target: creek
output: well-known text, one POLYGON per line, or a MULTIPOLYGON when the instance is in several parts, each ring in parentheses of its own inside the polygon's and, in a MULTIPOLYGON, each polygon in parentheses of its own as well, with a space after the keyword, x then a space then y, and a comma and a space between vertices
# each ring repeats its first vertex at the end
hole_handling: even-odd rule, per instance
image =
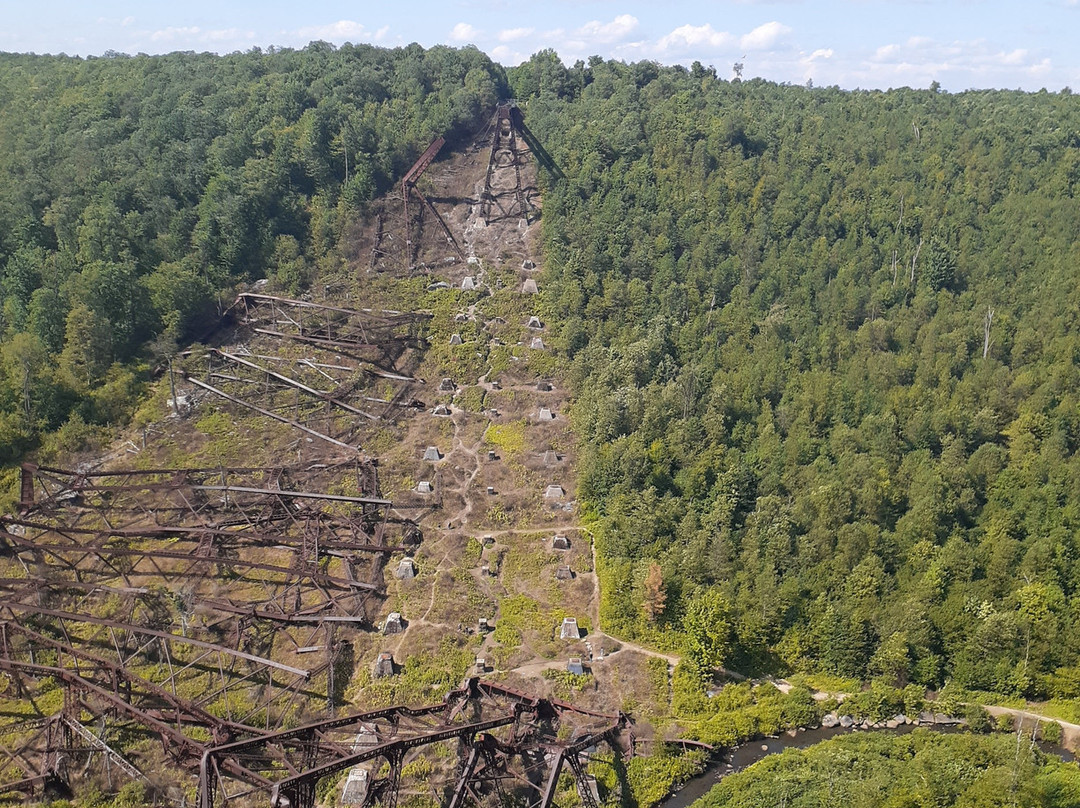
MULTIPOLYGON (((884 732, 892 734, 907 734, 916 729, 916 725, 908 724, 891 729, 885 728, 868 730, 838 727, 809 729, 748 742, 732 749, 724 749, 709 762, 705 771, 687 782, 680 790, 661 803, 662 808, 686 808, 702 797, 725 776, 741 771, 768 756, 782 752, 787 749, 804 749, 839 736, 857 732, 884 732)), ((1054 755, 1067 762, 1075 761, 1077 757, 1064 748, 1038 741, 1038 745, 1045 753, 1054 755)), ((923 724, 922 727, 941 732, 966 732, 963 726, 923 724)))

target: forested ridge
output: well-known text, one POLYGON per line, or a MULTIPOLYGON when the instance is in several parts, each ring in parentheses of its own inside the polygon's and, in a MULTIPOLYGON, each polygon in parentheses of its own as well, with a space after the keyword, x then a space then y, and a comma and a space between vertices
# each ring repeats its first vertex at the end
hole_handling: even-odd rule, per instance
POLYGON ((804 750, 791 750, 764 760, 747 771, 728 776, 697 804, 703 808, 737 808, 741 806, 783 805, 799 808, 841 804, 857 807, 909 808, 926 805, 986 806, 1072 806, 1080 799, 1074 766, 1064 764, 1030 745, 1018 745, 1009 736, 939 735, 926 729, 900 737, 881 734, 855 735, 838 738, 804 750))
POLYGON ((1078 337, 1080 104, 1069 92, 846 91, 718 80, 712 71, 594 61, 566 70, 546 53, 510 73, 526 119, 567 177, 545 197, 546 305, 572 363, 576 423, 583 445, 582 496, 594 515, 603 584, 602 622, 613 631, 685 648, 702 676, 719 663, 750 672, 821 672, 938 687, 948 680, 967 688, 1033 697, 1080 695, 1080 614, 1078 337))
POLYGON ((713 70, 591 60, 566 69, 550 51, 506 72, 475 49, 314 45, 302 50, 83 59, 0 54, 0 292, 1 296, 0 455, 9 463, 31 450, 77 448, 96 425, 123 423, 137 400, 151 362, 202 333, 223 290, 263 276, 291 293, 342 265, 345 225, 393 183, 436 134, 460 143, 489 120, 495 100, 515 95, 529 127, 558 168, 545 176, 543 305, 556 350, 568 357, 583 457, 581 499, 595 521, 605 630, 685 652, 702 679, 719 663, 752 673, 805 671, 936 687, 951 679, 964 687, 1029 697, 1080 697, 1080 582, 1077 361, 1080 104, 1070 93, 858 91, 718 80, 713 70))
POLYGON ((46 450, 79 449, 100 425, 124 423, 147 379, 146 365, 205 332, 214 319, 219 294, 239 283, 267 277, 282 291, 297 292, 317 274, 341 266, 341 227, 373 198, 388 189, 437 134, 457 143, 485 122, 496 99, 505 95, 505 72, 476 49, 313 45, 301 50, 257 50, 225 56, 188 53, 90 58, 0 54, 0 335, 3 343, 0 379, 0 461, 10 462, 44 442, 46 450))

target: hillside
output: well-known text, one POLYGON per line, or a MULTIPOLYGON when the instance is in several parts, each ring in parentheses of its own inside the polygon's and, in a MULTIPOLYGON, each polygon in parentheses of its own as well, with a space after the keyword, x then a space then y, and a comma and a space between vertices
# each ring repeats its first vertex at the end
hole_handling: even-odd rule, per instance
MULTIPOLYGON (((566 69, 551 51, 507 72, 473 49, 332 47, 315 44, 302 51, 97 59, 0 55, 0 294, 0 453, 9 464, 2 572, 4 778, 33 780, 58 741, 93 726, 102 760, 147 771, 146 792, 183 802, 206 752, 256 791, 268 785, 229 744, 253 745, 272 782, 295 774, 302 747, 259 739, 346 711, 390 709, 376 729, 352 726, 316 744, 330 769, 355 756, 365 734, 424 732, 395 711, 448 698, 446 723, 487 718, 481 705, 516 712, 535 694, 563 705, 546 729, 561 764, 572 739, 629 712, 641 754, 623 765, 601 753, 586 766, 602 797, 654 802, 701 761, 701 752, 672 756, 662 739, 727 744, 814 723, 836 703, 811 688, 853 694, 844 708, 873 722, 921 710, 928 688, 943 699, 1049 699, 1063 719, 1080 711, 1078 388, 1080 105, 1070 93, 853 91, 718 80, 710 70, 593 61, 566 69), (455 691, 465 675, 482 675, 502 690, 455 691)), ((364 770, 382 788, 395 781, 417 806, 440 801, 423 785, 437 775, 445 795, 498 747, 447 740, 364 770)), ((339 798, 341 768, 288 793, 306 803, 339 798)), ((558 805, 581 805, 586 758, 557 784, 558 805)), ((112 790, 111 772, 89 754, 85 779, 112 790)))
POLYGON ((660 642, 685 623, 697 598, 721 596, 733 628, 718 656, 752 672, 805 670, 937 687, 948 679, 968 687, 1033 697, 1076 696, 1078 443, 1076 182, 1080 145, 1080 105, 1071 94, 980 92, 946 95, 930 91, 853 92, 719 81, 706 72, 601 62, 563 71, 542 53, 510 76, 531 124, 568 178, 545 197, 546 313, 556 322, 578 398, 573 415, 582 443, 582 500, 597 516, 603 590, 602 619, 611 629, 660 642), (659 564, 666 601, 660 615, 644 605, 650 566, 659 564))
MULTIPOLYGON (((280 276, 248 285, 198 343, 171 354, 132 423, 106 453, 60 454, 59 465, 25 463, 15 513, 1 518, 0 630, 11 638, 3 653, 6 754, 2 790, 56 796, 115 787, 109 765, 131 775, 146 795, 174 800, 193 785, 200 759, 215 759, 222 793, 198 779, 202 797, 243 802, 244 782, 261 793, 302 768, 335 767, 336 777, 316 777, 323 795, 340 795, 354 777, 407 794, 452 790, 460 774, 441 760, 459 748, 417 749, 392 773, 356 762, 356 728, 333 717, 365 712, 379 741, 412 743, 416 735, 454 726, 473 711, 507 710, 507 699, 562 698, 549 742, 599 722, 622 726, 621 706, 653 695, 656 659, 665 683, 669 662, 650 652, 625 647, 599 632, 591 542, 576 510, 576 443, 570 430, 563 363, 544 344, 551 327, 535 316, 540 208, 536 167, 514 107, 503 106, 455 150, 436 141, 414 173, 406 202, 399 187, 347 218, 339 240, 341 265, 320 273, 302 298, 291 298, 280 276), (323 756, 311 758, 263 741, 264 733, 286 733, 329 721, 318 737, 323 756), (81 771, 55 752, 57 732, 91 737, 104 756, 81 771), (440 725, 409 724, 410 710, 443 698, 464 700, 440 725), (500 684, 459 691, 463 679, 480 676, 500 684), (255 751, 232 756, 234 743, 255 751)), ((559 788, 560 803, 573 804, 574 778, 559 788)), ((482 770, 472 788, 481 796, 491 789, 482 770)), ((534 780, 547 764, 521 758, 534 780)), ((643 723, 636 733, 646 739, 655 729, 643 723)))

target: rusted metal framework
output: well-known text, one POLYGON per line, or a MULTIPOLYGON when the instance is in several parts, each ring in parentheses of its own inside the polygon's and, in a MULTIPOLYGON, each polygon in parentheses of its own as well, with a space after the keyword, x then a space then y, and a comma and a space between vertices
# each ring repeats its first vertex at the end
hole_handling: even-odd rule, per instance
POLYGON ((447 241, 461 260, 465 260, 465 253, 445 221, 431 202, 419 189, 418 184, 420 178, 433 161, 445 143, 445 139, 440 137, 433 141, 403 177, 401 184, 401 190, 404 214, 406 269, 410 268, 416 257, 416 250, 412 235, 413 223, 409 208, 410 196, 415 195, 430 213, 442 231, 447 241))
POLYGON ((115 787, 115 774, 146 783, 147 779, 128 759, 111 747, 104 737, 108 728, 108 721, 100 720, 96 731, 79 722, 77 717, 64 711, 48 718, 28 722, 22 727, 27 733, 15 748, 0 747, 0 765, 10 764, 15 771, 24 773, 24 777, 0 785, 0 794, 21 793, 31 798, 40 797, 47 799, 69 798, 73 796, 68 784, 76 764, 88 771, 95 756, 100 757, 105 781, 110 788, 115 787))
POLYGON ((520 114, 515 105, 505 103, 498 106, 496 111, 490 152, 482 196, 483 213, 486 223, 505 218, 519 218, 528 220, 530 209, 526 202, 521 172, 523 157, 518 141, 520 114))
MULTIPOLYGON (((342 661, 351 670, 351 649, 345 629, 371 629, 388 557, 412 549, 421 538, 416 524, 397 516, 390 501, 380 497, 376 464, 354 461, 300 467, 78 471, 24 464, 18 514, 0 518, 0 666, 11 694, 37 706, 43 681, 55 682, 64 692, 64 711, 40 721, 21 748, 0 747, 0 769, 9 783, 0 790, 39 794, 64 784, 74 761, 100 761, 108 773, 136 771, 86 720, 123 727, 122 738, 157 736, 167 758, 192 771, 210 746, 272 732, 341 703, 335 670, 342 661)), ((266 784, 261 775, 227 764, 230 775, 249 785, 266 784)))
MULTIPOLYGON (((157 684, 132 671, 145 668, 162 632, 138 650, 138 664, 130 656, 123 665, 117 661, 126 638, 135 635, 137 627, 109 621, 109 632, 116 645, 116 656, 101 644, 89 649, 73 645, 84 641, 67 622, 59 631, 51 625, 46 633, 27 626, 49 617, 15 607, 3 609, 19 618, 0 621, 0 668, 20 695, 35 704, 33 684, 46 679, 63 689, 62 711, 40 722, 15 750, 3 749, 6 771, 21 771, 25 776, 0 784, 0 792, 16 791, 32 795, 51 786, 62 794, 74 776, 72 762, 99 754, 109 774, 111 767, 134 779, 145 779, 139 769, 108 743, 105 737, 108 726, 122 730, 129 741, 145 736, 159 739, 165 759, 191 769, 208 746, 267 730, 243 724, 229 715, 220 718, 216 712, 236 698, 194 701, 181 691, 179 675, 157 684), (87 724, 100 726, 95 734, 87 724)), ((193 670, 212 678, 217 672, 206 658, 209 644, 202 644, 194 657, 180 648, 183 643, 192 644, 190 638, 177 638, 176 645, 161 643, 170 671, 193 670)), ((232 657, 252 666, 246 677, 272 679, 284 671, 306 681, 308 672, 287 668, 271 662, 249 655, 232 657)), ((219 647, 211 649, 217 656, 230 656, 229 648, 219 647)), ((143 628, 135 644, 147 636, 143 628)), ((190 690, 190 677, 182 683, 190 690)), ((258 690, 263 681, 248 690, 258 690)))
POLYGON ((342 353, 357 361, 368 361, 372 372, 391 370, 406 348, 425 346, 418 327, 430 318, 431 314, 369 309, 350 309, 305 301, 252 293, 241 293, 230 311, 256 333, 292 340, 342 353))
POLYGON ((34 794, 51 786, 63 793, 71 779, 73 761, 99 753, 102 763, 134 779, 145 779, 136 766, 105 741, 106 727, 131 723, 161 740, 164 754, 184 771, 198 776, 198 808, 269 803, 277 808, 312 808, 319 782, 347 770, 363 772, 363 793, 350 795, 355 802, 395 807, 400 798, 422 793, 451 808, 487 804, 493 798, 532 808, 557 806, 561 773, 568 767, 584 805, 597 808, 585 767, 601 743, 611 748, 611 761, 634 752, 628 717, 586 711, 560 701, 539 698, 478 679, 469 679, 439 703, 416 708, 402 706, 318 720, 270 730, 208 712, 202 704, 176 694, 175 687, 153 685, 123 667, 5 620, 0 625, 4 648, 0 670, 20 684, 27 677, 49 676, 65 689, 63 712, 27 727, 33 731, 19 747, 0 751, 22 776, 1 785, 0 790, 34 794), (421 768, 407 765, 427 748, 441 746, 438 763, 421 768), (52 654, 49 665, 23 659, 31 642, 41 655, 52 654))
POLYGON ((381 411, 388 411, 402 400, 405 388, 399 387, 400 393, 381 394, 369 392, 371 378, 390 378, 397 382, 411 382, 410 377, 371 372, 336 361, 320 361, 309 356, 289 357, 255 353, 243 348, 228 350, 210 349, 205 353, 206 369, 204 374, 185 373, 183 378, 190 384, 241 407, 287 424, 311 436, 346 450, 359 451, 350 442, 361 423, 381 420, 381 411))
POLYGON ((22 599, 43 590, 77 591, 88 587, 136 595, 150 583, 166 586, 193 616, 198 611, 297 625, 318 625, 336 622, 371 625, 367 602, 381 593, 382 571, 389 556, 412 548, 421 536, 415 524, 397 516, 390 501, 379 497, 376 465, 356 461, 344 464, 270 468, 174 469, 79 472, 27 464, 23 465, 19 516, 0 516, 0 545, 20 563, 22 575, 0 584, 22 599))
POLYGON ((397 367, 409 349, 424 346, 419 327, 430 315, 370 309, 353 309, 253 293, 242 293, 224 317, 224 324, 240 326, 229 349, 213 348, 198 355, 205 359, 205 372, 193 371, 190 358, 184 378, 192 386, 244 408, 289 425, 309 436, 351 452, 359 451, 353 441, 361 424, 388 419, 398 407, 416 404, 410 395, 415 379, 397 367), (244 337, 260 338, 262 347, 254 351, 242 342, 244 337))
POLYGON ((558 701, 539 698, 478 679, 469 679, 438 704, 419 708, 397 707, 328 720, 207 749, 200 764, 199 808, 212 808, 251 793, 251 788, 229 788, 228 766, 254 771, 266 778, 271 805, 277 808, 312 808, 318 782, 341 772, 368 765, 363 804, 379 803, 392 808, 404 794, 423 793, 453 807, 482 803, 492 795, 508 797, 529 808, 547 808, 554 805, 562 766, 569 766, 582 794, 590 794, 584 767, 589 750, 604 742, 619 754, 633 752, 627 716, 595 713, 558 701), (421 777, 407 775, 407 763, 426 747, 449 743, 456 751, 457 765, 442 771, 427 769, 421 777), (304 759, 303 768, 284 767, 280 761, 304 759))

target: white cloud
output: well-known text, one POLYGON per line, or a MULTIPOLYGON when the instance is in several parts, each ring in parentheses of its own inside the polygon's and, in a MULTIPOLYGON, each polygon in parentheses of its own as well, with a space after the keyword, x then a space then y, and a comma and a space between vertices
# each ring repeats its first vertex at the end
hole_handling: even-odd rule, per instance
POLYGON ((776 21, 770 21, 759 26, 740 38, 741 47, 745 50, 750 51, 771 50, 785 37, 792 32, 791 28, 776 21))
POLYGON ((173 49, 204 49, 220 53, 246 49, 256 44, 256 31, 233 28, 225 29, 204 29, 198 26, 178 26, 149 31, 135 32, 135 40, 121 49, 125 52, 162 52, 173 49))
POLYGON ((449 35, 451 40, 458 42, 468 42, 476 39, 479 33, 477 29, 465 22, 459 22, 454 26, 449 35))
POLYGON ((910 37, 904 44, 891 44, 880 46, 861 55, 855 52, 845 54, 843 59, 833 61, 827 66, 815 65, 815 82, 822 83, 817 72, 828 71, 827 82, 850 88, 859 86, 885 89, 900 86, 925 87, 935 80, 954 92, 970 88, 1026 86, 1033 89, 1056 75, 1062 84, 1068 83, 1045 54, 1034 54, 1026 48, 1003 48, 984 39, 940 41, 924 36, 910 37))
POLYGON ((1018 65, 1023 63, 1026 59, 1028 53, 1026 49, 1016 49, 1011 52, 1002 55, 1002 64, 1018 65))
POLYGON ((507 66, 517 65, 528 60, 529 54, 524 52, 518 51, 506 45, 499 45, 489 50, 488 52, 492 59, 500 64, 507 66))
POLYGON ((134 16, 128 16, 123 18, 120 23, 122 27, 128 27, 135 23, 136 19, 134 16))
POLYGON ((326 41, 336 43, 342 43, 346 41, 356 42, 371 38, 371 34, 362 23, 350 20, 340 20, 329 24, 303 27, 296 31, 294 37, 305 42, 314 41, 326 41))
POLYGON ((534 28, 513 28, 503 30, 499 32, 497 37, 500 42, 509 42, 518 40, 529 36, 534 32, 534 28))
POLYGON ((198 26, 191 27, 169 27, 153 31, 150 35, 151 40, 157 42, 167 42, 179 40, 191 40, 200 41, 203 37, 203 32, 198 26))
POLYGON ((819 59, 830 59, 833 57, 834 53, 833 49, 829 48, 819 49, 814 51, 807 57, 806 61, 813 62, 819 59))
POLYGON ((694 48, 706 47, 715 49, 731 47, 735 42, 735 38, 731 33, 714 30, 711 25, 707 23, 700 26, 684 25, 677 28, 661 38, 658 43, 659 50, 665 53, 673 51, 679 52, 694 48))
POLYGON ((576 33, 577 36, 599 44, 610 44, 623 39, 638 27, 638 18, 628 14, 616 16, 610 23, 602 23, 598 21, 591 21, 582 26, 576 33))

